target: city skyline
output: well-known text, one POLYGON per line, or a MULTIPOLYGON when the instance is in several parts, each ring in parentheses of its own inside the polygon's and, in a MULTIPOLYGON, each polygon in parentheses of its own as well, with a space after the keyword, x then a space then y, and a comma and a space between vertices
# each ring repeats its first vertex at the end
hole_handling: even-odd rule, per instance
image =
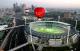
POLYGON ((19 3, 20 4, 24 3, 25 4, 29 7, 32 5, 44 7, 51 8, 80 8, 80 2, 79 4, 80 0, 1 0, 0 3, 0 8, 11 7, 12 7, 14 3, 19 3))

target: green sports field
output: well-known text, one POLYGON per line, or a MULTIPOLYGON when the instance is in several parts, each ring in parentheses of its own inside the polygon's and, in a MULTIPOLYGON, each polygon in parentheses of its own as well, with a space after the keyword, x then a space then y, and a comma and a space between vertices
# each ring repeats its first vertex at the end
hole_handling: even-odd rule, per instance
POLYGON ((54 26, 55 27, 43 27, 39 26, 35 28, 35 31, 43 33, 54 34, 61 34, 65 32, 62 28, 54 26))

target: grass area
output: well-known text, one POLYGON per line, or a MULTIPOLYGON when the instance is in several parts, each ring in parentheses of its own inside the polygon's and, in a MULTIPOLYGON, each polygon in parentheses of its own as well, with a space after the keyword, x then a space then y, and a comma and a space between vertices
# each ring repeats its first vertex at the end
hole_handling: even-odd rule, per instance
POLYGON ((36 26, 35 31, 43 33, 56 34, 61 34, 65 32, 62 28, 58 27, 55 26, 51 28, 52 27, 39 27, 41 26, 37 27, 36 26))

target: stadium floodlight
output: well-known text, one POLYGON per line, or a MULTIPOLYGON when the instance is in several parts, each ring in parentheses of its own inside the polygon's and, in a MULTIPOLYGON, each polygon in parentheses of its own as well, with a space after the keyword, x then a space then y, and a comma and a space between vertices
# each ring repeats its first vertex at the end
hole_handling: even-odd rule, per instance
POLYGON ((77 26, 77 18, 75 21, 75 31, 78 31, 76 30, 77 26))
POLYGON ((69 40, 70 32, 70 26, 66 27, 68 28, 67 40, 67 44, 69 44, 69 40))
POLYGON ((23 19, 25 20, 25 24, 26 26, 26 21, 27 17, 25 16, 23 16, 23 19))
POLYGON ((60 16, 58 16, 58 21, 60 21, 60 16))

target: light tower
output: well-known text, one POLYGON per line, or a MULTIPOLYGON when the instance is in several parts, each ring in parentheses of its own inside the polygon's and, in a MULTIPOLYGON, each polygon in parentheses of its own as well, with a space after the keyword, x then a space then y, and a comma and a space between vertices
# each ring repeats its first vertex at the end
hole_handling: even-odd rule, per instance
POLYGON ((60 21, 60 16, 58 16, 58 21, 60 21))

